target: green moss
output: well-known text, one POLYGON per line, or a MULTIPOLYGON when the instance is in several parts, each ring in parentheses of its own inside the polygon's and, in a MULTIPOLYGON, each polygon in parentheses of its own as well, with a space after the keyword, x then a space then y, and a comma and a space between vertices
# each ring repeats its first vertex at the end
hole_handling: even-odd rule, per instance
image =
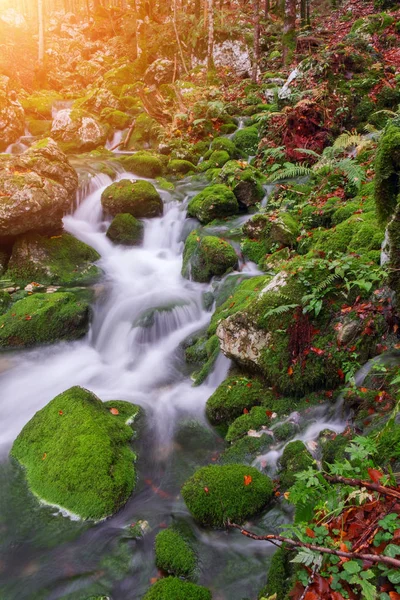
POLYGON ((355 33, 360 34, 365 33, 372 34, 383 31, 385 29, 391 26, 395 20, 394 17, 385 13, 369 15, 365 18, 361 18, 356 20, 353 24, 350 33, 353 34, 355 33))
POLYGON ((387 222, 395 209, 400 191, 400 128, 394 124, 389 124, 380 139, 375 164, 375 170, 376 174, 375 183, 375 198, 377 213, 381 221, 387 222))
POLYGON ((154 186, 150 183, 146 181, 139 181, 124 179, 112 184, 105 189, 102 194, 101 199, 102 206, 106 213, 115 216, 120 213, 129 214, 137 218, 147 218, 161 216, 163 212, 163 204, 160 196, 154 186))
POLYGON ((331 434, 326 434, 323 439, 320 440, 322 451, 322 464, 325 469, 327 466, 333 464, 336 460, 340 462, 346 458, 345 448, 349 445, 350 441, 349 437, 341 434, 337 435, 333 432, 329 433, 331 434))
POLYGON ((277 600, 285 600, 287 596, 286 595, 290 590, 292 582, 290 579, 293 571, 292 563, 290 562, 292 557, 285 547, 281 547, 274 553, 269 566, 266 586, 261 591, 258 596, 259 600, 263 598, 268 598, 273 597, 277 600))
POLYGON ((319 232, 312 246, 316 249, 324 250, 325 252, 342 253, 349 252, 362 253, 371 250, 380 250, 384 237, 384 230, 378 225, 374 212, 369 212, 362 215, 356 214, 338 224, 335 228, 328 230, 319 232))
POLYGON ((86 302, 77 300, 73 293, 55 293, 53 294, 35 294, 18 301, 4 314, 0 318, 0 348, 6 349, 52 343, 63 340, 75 340, 86 334, 89 324, 89 307, 86 302))
POLYGON ((230 425, 225 439, 229 442, 233 442, 247 434, 248 431, 253 430, 258 430, 269 425, 270 423, 270 419, 264 406, 255 406, 247 413, 240 416, 230 425))
MULTIPOLYGON (((132 429, 124 423, 126 415, 115 415, 92 393, 82 388, 74 387, 56 397, 33 417, 23 429, 14 443, 11 454, 25 469, 28 484, 33 493, 48 503, 58 505, 86 519, 101 519, 114 513, 125 504, 133 490, 135 481, 134 456, 128 444, 132 436, 132 429)), ((133 418, 138 414, 139 408, 130 404, 129 417, 133 418)))
POLYGON ((144 596, 143 600, 212 600, 211 592, 205 588, 189 582, 185 582, 173 577, 167 577, 156 582, 144 596))
POLYGON ((42 284, 49 284, 66 286, 90 284, 97 280, 101 274, 100 268, 92 264, 101 257, 94 249, 69 234, 64 234, 48 238, 34 233, 28 233, 18 238, 14 245, 6 274, 7 278, 20 285, 25 285, 31 282, 38 282, 42 284))
POLYGON ((213 185, 206 188, 191 199, 188 205, 188 215, 197 218, 202 223, 207 223, 215 219, 222 218, 236 214, 239 210, 239 206, 236 197, 230 189, 224 185, 213 185))
POLYGON ((12 302, 10 294, 6 292, 4 292, 0 290, 0 315, 4 313, 8 309, 12 302))
POLYGON ((280 459, 281 470, 279 474, 281 487, 282 490, 287 490, 295 483, 296 479, 295 475, 300 472, 309 469, 307 468, 313 464, 313 459, 303 442, 299 441, 294 441, 287 444, 280 459))
POLYGON ((231 159, 240 158, 240 153, 233 141, 225 137, 216 137, 211 144, 211 151, 224 151, 228 153, 231 159))
POLYGON ((256 154, 258 147, 259 139, 257 127, 253 126, 249 127, 246 127, 237 131, 233 136, 233 140, 235 144, 240 151, 247 156, 256 154))
POLYGON ((200 371, 193 375, 194 385, 200 385, 204 382, 211 372, 213 368, 220 351, 219 341, 218 336, 214 335, 209 338, 205 344, 205 351, 207 359, 200 371))
POLYGON ((202 282, 207 282, 214 276, 221 276, 230 269, 235 269, 238 264, 238 258, 232 246, 227 242, 215 236, 210 236, 200 237, 198 231, 192 231, 186 240, 183 255, 182 275, 195 281, 202 282))
POLYGON ((231 160, 224 165, 217 178, 218 181, 228 186, 234 193, 238 201, 245 206, 251 206, 262 200, 265 194, 262 184, 266 182, 266 178, 262 174, 262 173, 247 163, 231 160))
POLYGON ((164 169, 160 158, 144 151, 140 151, 132 155, 121 157, 120 161, 126 170, 139 176, 153 179, 162 175, 164 169))
POLYGON ((106 233, 107 237, 113 241, 114 243, 127 245, 131 246, 140 245, 143 239, 144 231, 144 224, 130 214, 117 214, 114 218, 106 233))
POLYGON ((178 531, 173 528, 168 528, 157 534, 155 541, 156 566, 166 572, 179 577, 189 578, 193 577, 197 562, 195 554, 191 547, 178 531))
POLYGON ((26 98, 21 98, 21 103, 27 115, 31 115, 37 118, 52 119, 52 109, 55 102, 63 99, 56 91, 42 91, 40 92, 36 92, 26 98))
POLYGON ((244 257, 249 260, 258 264, 262 264, 270 248, 268 244, 265 241, 253 240, 246 238, 241 242, 241 249, 244 257))
POLYGON ((217 150, 212 152, 210 156, 204 162, 200 163, 198 168, 202 172, 212 169, 220 168, 231 159, 227 151, 221 150, 217 150))
POLYGON ((237 126, 233 123, 226 123, 228 124, 223 124, 220 129, 220 133, 223 135, 229 135, 233 133, 237 130, 237 126))
POLYGON ((275 439, 279 441, 285 441, 290 438, 294 436, 297 430, 296 426, 292 422, 287 422, 280 425, 273 429, 275 439))
POLYGON ((273 438, 266 434, 264 434, 259 437, 246 436, 239 439, 220 455, 219 460, 219 464, 227 464, 238 463, 251 465, 256 457, 257 456, 266 452, 273 443, 273 438))
POLYGON ((249 379, 246 377, 235 376, 228 378, 221 383, 217 389, 207 401, 206 408, 206 413, 209 420, 213 425, 224 424, 229 424, 242 415, 244 410, 249 410, 253 407, 262 404, 271 395, 269 391, 265 389, 261 381, 256 379, 249 379))
POLYGON ((134 129, 128 141, 127 148, 128 150, 137 149, 142 149, 155 146, 158 141, 160 134, 160 125, 153 119, 145 113, 141 113, 136 117, 134 129))
POLYGON ((196 172, 197 168, 194 164, 189 161, 185 160, 173 159, 168 164, 168 172, 174 175, 185 175, 191 172, 196 172))
POLYGON ((239 523, 259 512, 270 500, 273 494, 273 486, 271 480, 253 467, 235 464, 229 465, 212 465, 199 469, 184 485, 182 489, 182 495, 189 510, 195 519, 203 524, 218 527, 223 527, 227 520, 239 523), (251 481, 246 485, 249 480, 244 478, 250 477, 251 481))
POLYGON ((263 242, 261 246, 265 253, 270 253, 279 248, 284 247, 292 247, 296 245, 296 241, 300 231, 298 223, 290 213, 286 212, 280 212, 278 217, 265 214, 258 214, 247 221, 243 228, 243 232, 252 240, 257 240, 263 242))
POLYGON ((51 130, 52 126, 52 120, 35 119, 31 119, 27 121, 28 130, 32 136, 39 136, 41 137, 50 135, 51 130))
POLYGON ((126 113, 109 107, 107 107, 102 110, 100 117, 101 121, 110 125, 113 129, 122 130, 128 127, 132 120, 132 117, 126 113))

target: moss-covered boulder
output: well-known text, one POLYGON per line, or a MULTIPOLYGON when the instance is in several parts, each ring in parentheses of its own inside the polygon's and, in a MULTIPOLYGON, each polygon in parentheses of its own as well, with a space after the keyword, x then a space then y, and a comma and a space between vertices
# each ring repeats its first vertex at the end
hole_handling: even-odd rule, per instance
POLYGON ((120 161, 126 170, 138 176, 155 179, 163 174, 164 167, 162 162, 158 156, 150 154, 149 152, 141 151, 131 155, 121 157, 120 161))
POLYGON ((259 140, 258 132, 257 127, 251 126, 240 129, 233 135, 233 140, 238 149, 246 156, 255 155, 257 151, 259 140))
POLYGON ((228 442, 233 442, 246 435, 251 430, 256 431, 264 429, 270 424, 271 420, 270 415, 272 413, 263 406, 254 406, 250 411, 237 417, 233 423, 229 427, 225 437, 228 442))
POLYGON ((25 126, 25 116, 23 108, 17 99, 15 92, 12 92, 9 86, 9 78, 2 74, 0 77, 0 152, 4 152, 10 144, 17 141, 19 137, 24 134, 25 126))
POLYGON ((6 273, 7 278, 20 285, 24 285, 31 282, 64 286, 85 285, 95 282, 101 275, 100 269, 93 264, 101 257, 93 248, 66 233, 58 236, 47 237, 32 233, 18 237, 14 244, 6 273))
POLYGON ((231 159, 235 159, 240 158, 241 154, 233 141, 225 137, 217 137, 212 141, 210 151, 224 151, 228 153, 231 159))
POLYGON ((128 127, 132 120, 131 116, 124 112, 110 107, 106 107, 101 111, 100 118, 101 121, 111 126, 113 129, 122 130, 128 127))
POLYGON ((87 303, 81 300, 77 300, 73 293, 63 293, 45 294, 39 293, 17 301, 7 312, 0 316, 0 348, 6 349, 35 346, 41 344, 49 344, 64 340, 76 340, 87 333, 89 325, 89 307, 87 303))
POLYGON ((245 207, 252 206, 263 199, 265 193, 262 185, 267 180, 259 171, 245 162, 235 161, 232 160, 226 163, 219 173, 217 178, 218 182, 225 184, 232 190, 240 204, 245 207))
POLYGON ((300 232, 299 224, 289 212, 280 212, 279 215, 262 214, 258 214, 251 218, 243 227, 243 233, 252 241, 262 242, 262 248, 265 253, 271 253, 278 249, 285 247, 292 247, 296 244, 296 240, 300 232))
POLYGON ((242 376, 232 376, 223 381, 207 401, 206 408, 206 413, 209 420, 213 425, 226 424, 230 424, 245 411, 249 411, 254 406, 261 405, 271 393, 265 389, 260 380, 247 378, 242 376))
POLYGON ((197 562, 196 556, 190 545, 178 530, 171 527, 157 534, 155 541, 156 566, 166 572, 179 577, 189 578, 193 577, 197 562))
POLYGON ((52 111, 55 103, 63 99, 59 93, 53 90, 40 90, 42 91, 37 91, 26 97, 21 99, 21 103, 27 116, 37 119, 44 119, 48 120, 52 118, 52 111))
POLYGON ((178 159, 172 159, 168 164, 168 172, 173 175, 185 175, 191 172, 197 172, 197 167, 191 162, 186 160, 178 159))
POLYGON ((59 231, 62 225, 62 217, 72 208, 78 184, 78 178, 76 172, 68 162, 67 158, 52 139, 45 139, 32 146, 29 150, 19 156, 7 156, 0 164, 0 238, 6 238, 30 231, 59 231))
POLYGON ((134 432, 127 422, 132 422, 139 412, 139 407, 126 402, 115 402, 103 403, 92 393, 80 387, 72 387, 52 400, 27 423, 13 444, 11 454, 24 468, 29 488, 40 499, 47 503, 57 505, 85 519, 101 519, 112 515, 124 505, 133 491, 135 483, 134 454, 129 445, 134 432))
POLYGON ((145 113, 143 113, 137 116, 133 130, 127 144, 127 150, 139 150, 149 148, 154 148, 158 142, 161 128, 158 122, 145 113))
POLYGON ((34 119, 28 119, 27 122, 27 127, 29 132, 32 136, 41 137, 46 137, 50 135, 51 130, 52 126, 52 120, 34 119))
POLYGON ((80 109, 63 109, 57 113, 57 115, 53 121, 51 132, 51 136, 62 145, 63 149, 70 152, 82 151, 86 151, 94 149, 105 144, 108 136, 108 128, 101 123, 92 115, 80 109))
POLYGON ((294 441, 287 444, 280 459, 280 472, 279 470, 280 485, 282 490, 288 490, 296 481, 296 474, 308 469, 313 463, 313 459, 303 442, 299 441, 294 441))
POLYGON ((208 223, 213 220, 230 216, 239 213, 239 206, 236 198, 232 191, 227 186, 220 184, 209 186, 191 199, 188 205, 188 216, 195 217, 202 223, 208 223))
POLYGON ((397 203, 400 190, 400 127, 395 124, 389 123, 385 129, 384 133, 380 139, 378 149, 376 156, 375 167, 376 176, 375 181, 375 195, 376 207, 378 216, 383 222, 387 222, 393 213, 397 203))
POLYGON ((222 276, 230 269, 235 269, 238 265, 238 258, 232 246, 227 242, 215 236, 210 236, 200 237, 198 231, 193 231, 188 237, 185 243, 183 258, 182 275, 195 281, 202 282, 207 282, 214 276, 222 276))
POLYGON ((115 216, 120 213, 125 214, 129 214, 137 218, 148 218, 161 216, 163 212, 163 204, 160 196, 154 186, 150 183, 146 181, 140 181, 123 179, 109 186, 102 192, 101 201, 104 211, 111 216, 115 216))
POLYGON ((174 577, 167 577, 156 582, 144 596, 143 600, 211 600, 211 593, 208 589, 189 582, 186 582, 174 577))
POLYGON ((107 237, 116 244, 121 244, 131 246, 140 245, 143 240, 144 232, 144 224, 130 214, 116 214, 106 233, 107 237))
POLYGON ((229 521, 239 523, 256 514, 269 502, 273 494, 273 486, 271 480, 253 467, 236 464, 228 465, 212 465, 199 469, 184 485, 182 489, 182 495, 189 510, 195 519, 203 524, 221 528, 229 521))
POLYGON ((230 155, 224 150, 216 150, 211 152, 210 156, 203 162, 199 164, 199 169, 202 173, 211 169, 222 168, 230 159, 230 155))

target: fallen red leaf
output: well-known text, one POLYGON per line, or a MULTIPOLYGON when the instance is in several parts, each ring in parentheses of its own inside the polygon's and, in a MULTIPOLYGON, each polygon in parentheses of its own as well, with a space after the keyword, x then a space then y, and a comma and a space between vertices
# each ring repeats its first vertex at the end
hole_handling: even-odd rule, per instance
POLYGON ((249 475, 245 475, 244 478, 244 485, 246 486, 250 485, 252 481, 252 477, 249 475))
POLYGON ((383 476, 383 473, 376 469, 370 468, 368 468, 368 473, 370 478, 374 483, 378 483, 383 476))
POLYGON ((114 415, 118 415, 119 413, 118 409, 114 408, 110 408, 110 413, 114 415))

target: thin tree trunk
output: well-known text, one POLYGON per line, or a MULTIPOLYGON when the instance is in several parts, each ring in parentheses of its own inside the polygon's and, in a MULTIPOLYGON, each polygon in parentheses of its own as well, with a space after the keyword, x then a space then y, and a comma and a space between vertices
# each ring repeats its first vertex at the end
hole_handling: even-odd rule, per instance
POLYGON ((265 0, 264 7, 264 15, 265 19, 267 19, 269 15, 270 9, 270 0, 265 0))
POLYGON ((295 50, 296 38, 296 0, 285 0, 285 10, 283 30, 283 59, 285 64, 289 63, 292 59, 295 50))
POLYGON ((252 80, 255 84, 257 81, 258 69, 260 54, 260 0, 253 0, 254 22, 254 34, 253 59, 252 80))
POLYGON ((208 42, 207 63, 207 67, 210 72, 214 69, 213 50, 214 52, 214 19, 213 4, 213 0, 208 0, 208 42))
POLYGON ((43 69, 44 65, 44 38, 43 5, 43 0, 38 0, 38 35, 39 39, 38 46, 38 55, 39 69, 43 69))
POLYGON ((173 0, 173 22, 176 39, 181 58, 182 63, 185 73, 188 74, 188 72, 185 61, 181 43, 180 40, 177 27, 177 0, 173 0))

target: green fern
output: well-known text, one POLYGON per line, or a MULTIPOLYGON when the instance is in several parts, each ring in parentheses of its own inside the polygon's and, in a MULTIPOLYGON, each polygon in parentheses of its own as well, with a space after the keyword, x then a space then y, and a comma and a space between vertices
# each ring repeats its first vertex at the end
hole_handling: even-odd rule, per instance
POLYGON ((274 173, 268 178, 268 182, 274 182, 279 180, 288 179, 292 179, 311 175, 312 171, 311 169, 302 165, 292 165, 292 166, 280 169, 280 170, 274 173))
POLYGON ((296 148, 295 151, 299 153, 301 153, 314 157, 318 159, 321 159, 321 155, 314 151, 310 149, 302 148, 296 148))
POLYGON ((269 309, 266 313, 265 312, 264 318, 268 318, 272 316, 282 315, 283 314, 299 306, 298 304, 289 304, 287 305, 280 305, 274 308, 269 309))
POLYGON ((321 292, 333 284, 336 279, 340 278, 339 274, 338 273, 334 273, 330 275, 317 286, 316 287, 314 291, 315 293, 315 291, 319 293, 321 292))
POLYGON ((345 132, 338 137, 334 142, 333 147, 341 150, 345 150, 351 146, 357 147, 365 142, 365 140, 363 136, 359 134, 354 134, 347 132, 345 132))

